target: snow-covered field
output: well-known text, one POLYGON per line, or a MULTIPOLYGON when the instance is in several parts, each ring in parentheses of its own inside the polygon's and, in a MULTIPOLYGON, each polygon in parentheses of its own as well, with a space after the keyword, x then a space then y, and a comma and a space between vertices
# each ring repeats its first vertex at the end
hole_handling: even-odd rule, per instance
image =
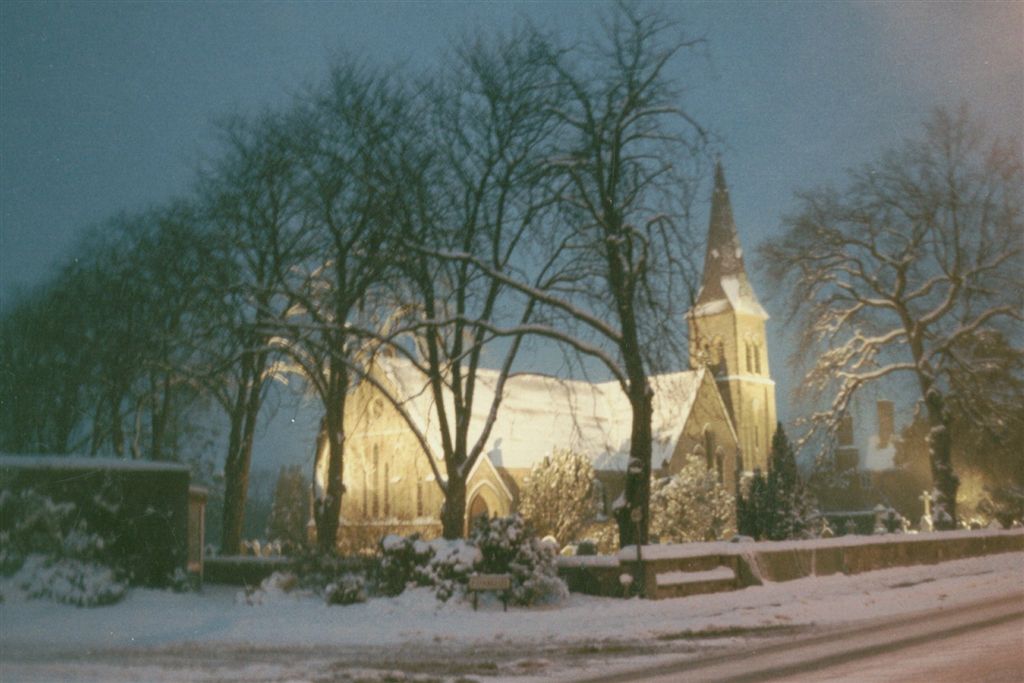
POLYGON ((826 628, 859 620, 957 605, 1024 592, 1024 553, 1011 553, 931 565, 878 571, 852 576, 817 577, 724 593, 660 601, 623 600, 573 595, 558 607, 512 608, 505 614, 497 601, 483 601, 478 613, 466 602, 439 604, 427 589, 416 589, 392 599, 374 599, 359 605, 328 607, 314 597, 267 593, 260 604, 249 604, 237 589, 208 585, 201 593, 179 594, 164 591, 134 590, 117 606, 85 609, 20 598, 9 585, 4 587, 6 602, 0 605, 0 677, 3 681, 102 680, 245 680, 250 681, 391 680, 459 680, 559 678, 668 656, 688 656, 787 629, 826 628))

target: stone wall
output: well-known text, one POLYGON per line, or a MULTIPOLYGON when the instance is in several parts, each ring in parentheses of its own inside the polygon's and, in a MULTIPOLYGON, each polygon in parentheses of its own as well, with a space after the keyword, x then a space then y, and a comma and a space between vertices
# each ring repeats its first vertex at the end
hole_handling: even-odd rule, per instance
MULTIPOLYGON (((1024 551, 1024 530, 998 531, 948 531, 913 535, 853 536, 807 541, 760 542, 735 544, 725 542, 646 546, 642 548, 645 585, 655 586, 657 574, 670 571, 706 571, 712 567, 729 567, 735 572, 735 589, 768 582, 779 582, 841 573, 850 575, 880 569, 938 563, 944 561, 1002 553, 1024 551)), ((635 548, 622 549, 618 556, 578 557, 559 557, 559 573, 574 592, 613 597, 624 594, 619 578, 623 573, 635 574, 635 548)), ((656 592, 650 588, 646 597, 657 597, 656 592)))

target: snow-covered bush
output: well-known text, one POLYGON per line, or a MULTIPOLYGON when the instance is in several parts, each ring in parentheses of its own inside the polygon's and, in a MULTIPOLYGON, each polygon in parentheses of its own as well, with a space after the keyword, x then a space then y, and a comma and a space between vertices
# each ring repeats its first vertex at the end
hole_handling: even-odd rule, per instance
POLYGON ((286 572, 274 572, 262 581, 258 587, 253 588, 247 587, 244 591, 236 595, 236 602, 240 604, 255 605, 267 604, 296 592, 299 586, 299 581, 296 573, 286 572))
POLYGON ((476 568, 480 573, 508 573, 511 577, 511 587, 509 599, 513 604, 526 605, 559 601, 567 595, 567 588, 558 576, 557 571, 555 547, 538 539, 520 515, 514 514, 509 516, 490 519, 478 518, 474 525, 469 541, 479 549, 481 558, 476 568))
POLYGON ((431 586, 439 600, 446 601, 458 594, 463 594, 469 578, 483 557, 478 548, 463 540, 451 540, 437 539, 429 543, 433 555, 424 567, 417 569, 416 580, 418 584, 431 586))
POLYGON ((64 548, 65 533, 72 530, 74 507, 71 503, 55 503, 49 498, 30 489, 16 493, 5 489, 0 491, 0 573, 7 577, 18 571, 30 553, 46 556, 60 556, 64 548))
MULTIPOLYGON (((612 554, 619 548, 619 532, 617 522, 607 519, 602 521, 595 521, 583 529, 579 534, 580 542, 578 547, 583 548, 585 543, 592 546, 598 554, 612 554)), ((578 550, 576 554, 589 554, 578 550)))
POLYGON ((521 491, 520 512, 539 536, 553 535, 559 543, 565 544, 577 539, 579 533, 595 516, 595 474, 591 462, 585 455, 568 450, 557 450, 533 467, 521 491))
POLYGON ((681 470, 675 476, 659 479, 652 483, 650 506, 651 521, 650 532, 664 542, 684 542, 716 540, 734 534, 733 521, 734 500, 718 480, 717 472, 707 467, 698 455, 689 455, 681 470))
POLYGON ((376 590, 385 595, 396 595, 410 585, 430 586, 441 602, 464 594, 470 577, 476 573, 509 574, 511 578, 510 603, 524 605, 558 601, 567 595, 565 584, 557 577, 556 550, 553 544, 540 541, 519 514, 508 517, 491 519, 479 518, 475 523, 468 540, 441 540, 423 541, 416 535, 405 538, 394 535, 385 537, 380 543, 381 559, 376 590))
POLYGON ((1024 487, 1010 483, 999 486, 993 486, 985 488, 985 495, 978 505, 978 511, 986 520, 997 520, 1005 528, 1010 528, 1014 522, 1019 522, 1024 519, 1024 487))
POLYGON ((167 588, 176 593, 194 592, 199 590, 201 586, 201 577, 197 574, 189 572, 184 569, 179 567, 168 577, 167 588))
POLYGON ((339 577, 337 581, 331 582, 324 588, 323 595, 327 605, 344 605, 365 602, 367 598, 365 579, 359 574, 346 573, 339 577))
POLYGON ((366 583, 367 563, 364 558, 348 558, 329 553, 319 552, 314 548, 297 558, 294 574, 299 588, 311 591, 322 597, 329 604, 347 604, 364 601, 366 597, 366 583))
POLYGON ((83 606, 108 605, 121 599, 127 590, 124 572, 109 562, 108 543, 99 535, 89 530, 84 520, 80 520, 72 503, 57 503, 31 489, 15 493, 5 490, 0 492, 0 568, 7 577, 20 570, 23 578, 17 582, 29 598, 49 598, 58 602, 83 606))
POLYGON ((29 598, 48 598, 58 602, 84 607, 89 607, 113 604, 122 599, 128 588, 127 583, 119 579, 117 574, 113 569, 94 562, 67 557, 57 559, 41 560, 39 567, 33 569, 29 578, 22 586, 29 598))
POLYGON ((434 555, 434 550, 430 544, 422 540, 418 533, 407 537, 391 534, 381 539, 380 544, 381 559, 377 585, 377 589, 381 594, 391 596, 398 595, 411 583, 419 585, 428 585, 425 570, 434 555))

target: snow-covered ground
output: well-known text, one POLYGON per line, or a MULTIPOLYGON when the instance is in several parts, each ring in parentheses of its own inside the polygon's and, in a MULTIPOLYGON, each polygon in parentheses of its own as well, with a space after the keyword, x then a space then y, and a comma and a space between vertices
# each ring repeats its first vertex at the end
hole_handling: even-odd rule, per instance
POLYGON ((816 577, 733 592, 659 601, 623 600, 573 595, 559 606, 502 610, 497 601, 485 601, 476 613, 467 602, 439 603, 423 588, 389 599, 373 599, 364 604, 328 607, 313 597, 274 593, 264 595, 260 604, 250 604, 237 589, 208 585, 201 593, 179 594, 165 591, 133 590, 121 604, 88 610, 20 597, 9 584, 3 588, 6 602, 0 605, 0 677, 3 681, 100 680, 248 680, 400 680, 398 672, 412 680, 509 678, 519 680, 578 676, 583 671, 635 664, 638 657, 688 656, 786 629, 824 628, 859 620, 957 605, 1024 592, 1024 553, 1010 553, 932 565, 876 571, 854 576, 816 577))

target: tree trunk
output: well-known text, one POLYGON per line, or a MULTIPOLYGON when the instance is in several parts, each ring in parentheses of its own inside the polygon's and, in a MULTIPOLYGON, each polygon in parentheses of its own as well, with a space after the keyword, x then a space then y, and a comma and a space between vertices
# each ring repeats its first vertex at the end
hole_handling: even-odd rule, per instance
POLYGON ((102 444, 102 430, 101 426, 104 403, 101 399, 97 399, 94 411, 90 439, 89 455, 94 457, 98 454, 102 444))
POLYGON ((225 463, 225 490, 221 550, 223 554, 232 555, 239 553, 245 513, 255 431, 262 397, 262 382, 258 379, 262 374, 262 360, 256 360, 256 366, 244 371, 231 413, 231 428, 229 436, 228 452, 225 463))
POLYGON ((345 489, 343 480, 344 444, 345 440, 344 423, 344 414, 347 390, 347 379, 342 372, 330 380, 331 390, 328 398, 324 423, 328 448, 328 462, 327 483, 323 499, 317 502, 316 518, 318 546, 323 553, 336 553, 342 506, 342 499, 345 489))
POLYGON ((466 531, 465 526, 466 498, 467 492, 465 479, 461 476, 453 474, 450 469, 444 505, 442 509, 442 531, 444 539, 455 539, 462 538, 466 531))
POLYGON ((228 451, 224 469, 225 483, 221 546, 221 553, 225 555, 239 555, 248 482, 248 469, 243 461, 240 445, 241 441, 241 415, 232 415, 228 451))
POLYGON ((118 458, 123 457, 125 453, 123 424, 121 415, 119 402, 112 401, 110 405, 111 417, 111 440, 113 451, 118 458))
POLYGON ((629 397, 633 413, 631 434, 630 457, 627 467, 624 495, 626 505, 616 510, 616 517, 619 527, 620 547, 638 544, 642 545, 648 543, 650 485, 651 475, 652 440, 651 431, 652 399, 645 377, 641 374, 639 379, 631 380, 629 397), (639 520, 634 518, 634 510, 639 510, 639 520))
POLYGON ((165 372, 159 382, 160 390, 157 398, 156 382, 152 382, 154 394, 152 403, 153 407, 153 413, 151 419, 152 424, 151 445, 151 459, 159 461, 164 459, 163 449, 166 429, 170 411, 170 397, 171 391, 169 374, 165 372))
POLYGON ((930 462, 933 486, 938 495, 934 501, 933 520, 936 529, 948 530, 957 528, 956 498, 959 485, 959 479, 952 466, 951 449, 951 436, 949 430, 949 421, 945 411, 943 398, 940 392, 932 387, 926 394, 925 401, 930 429, 928 438, 930 462), (942 514, 943 510, 949 518, 942 514))

